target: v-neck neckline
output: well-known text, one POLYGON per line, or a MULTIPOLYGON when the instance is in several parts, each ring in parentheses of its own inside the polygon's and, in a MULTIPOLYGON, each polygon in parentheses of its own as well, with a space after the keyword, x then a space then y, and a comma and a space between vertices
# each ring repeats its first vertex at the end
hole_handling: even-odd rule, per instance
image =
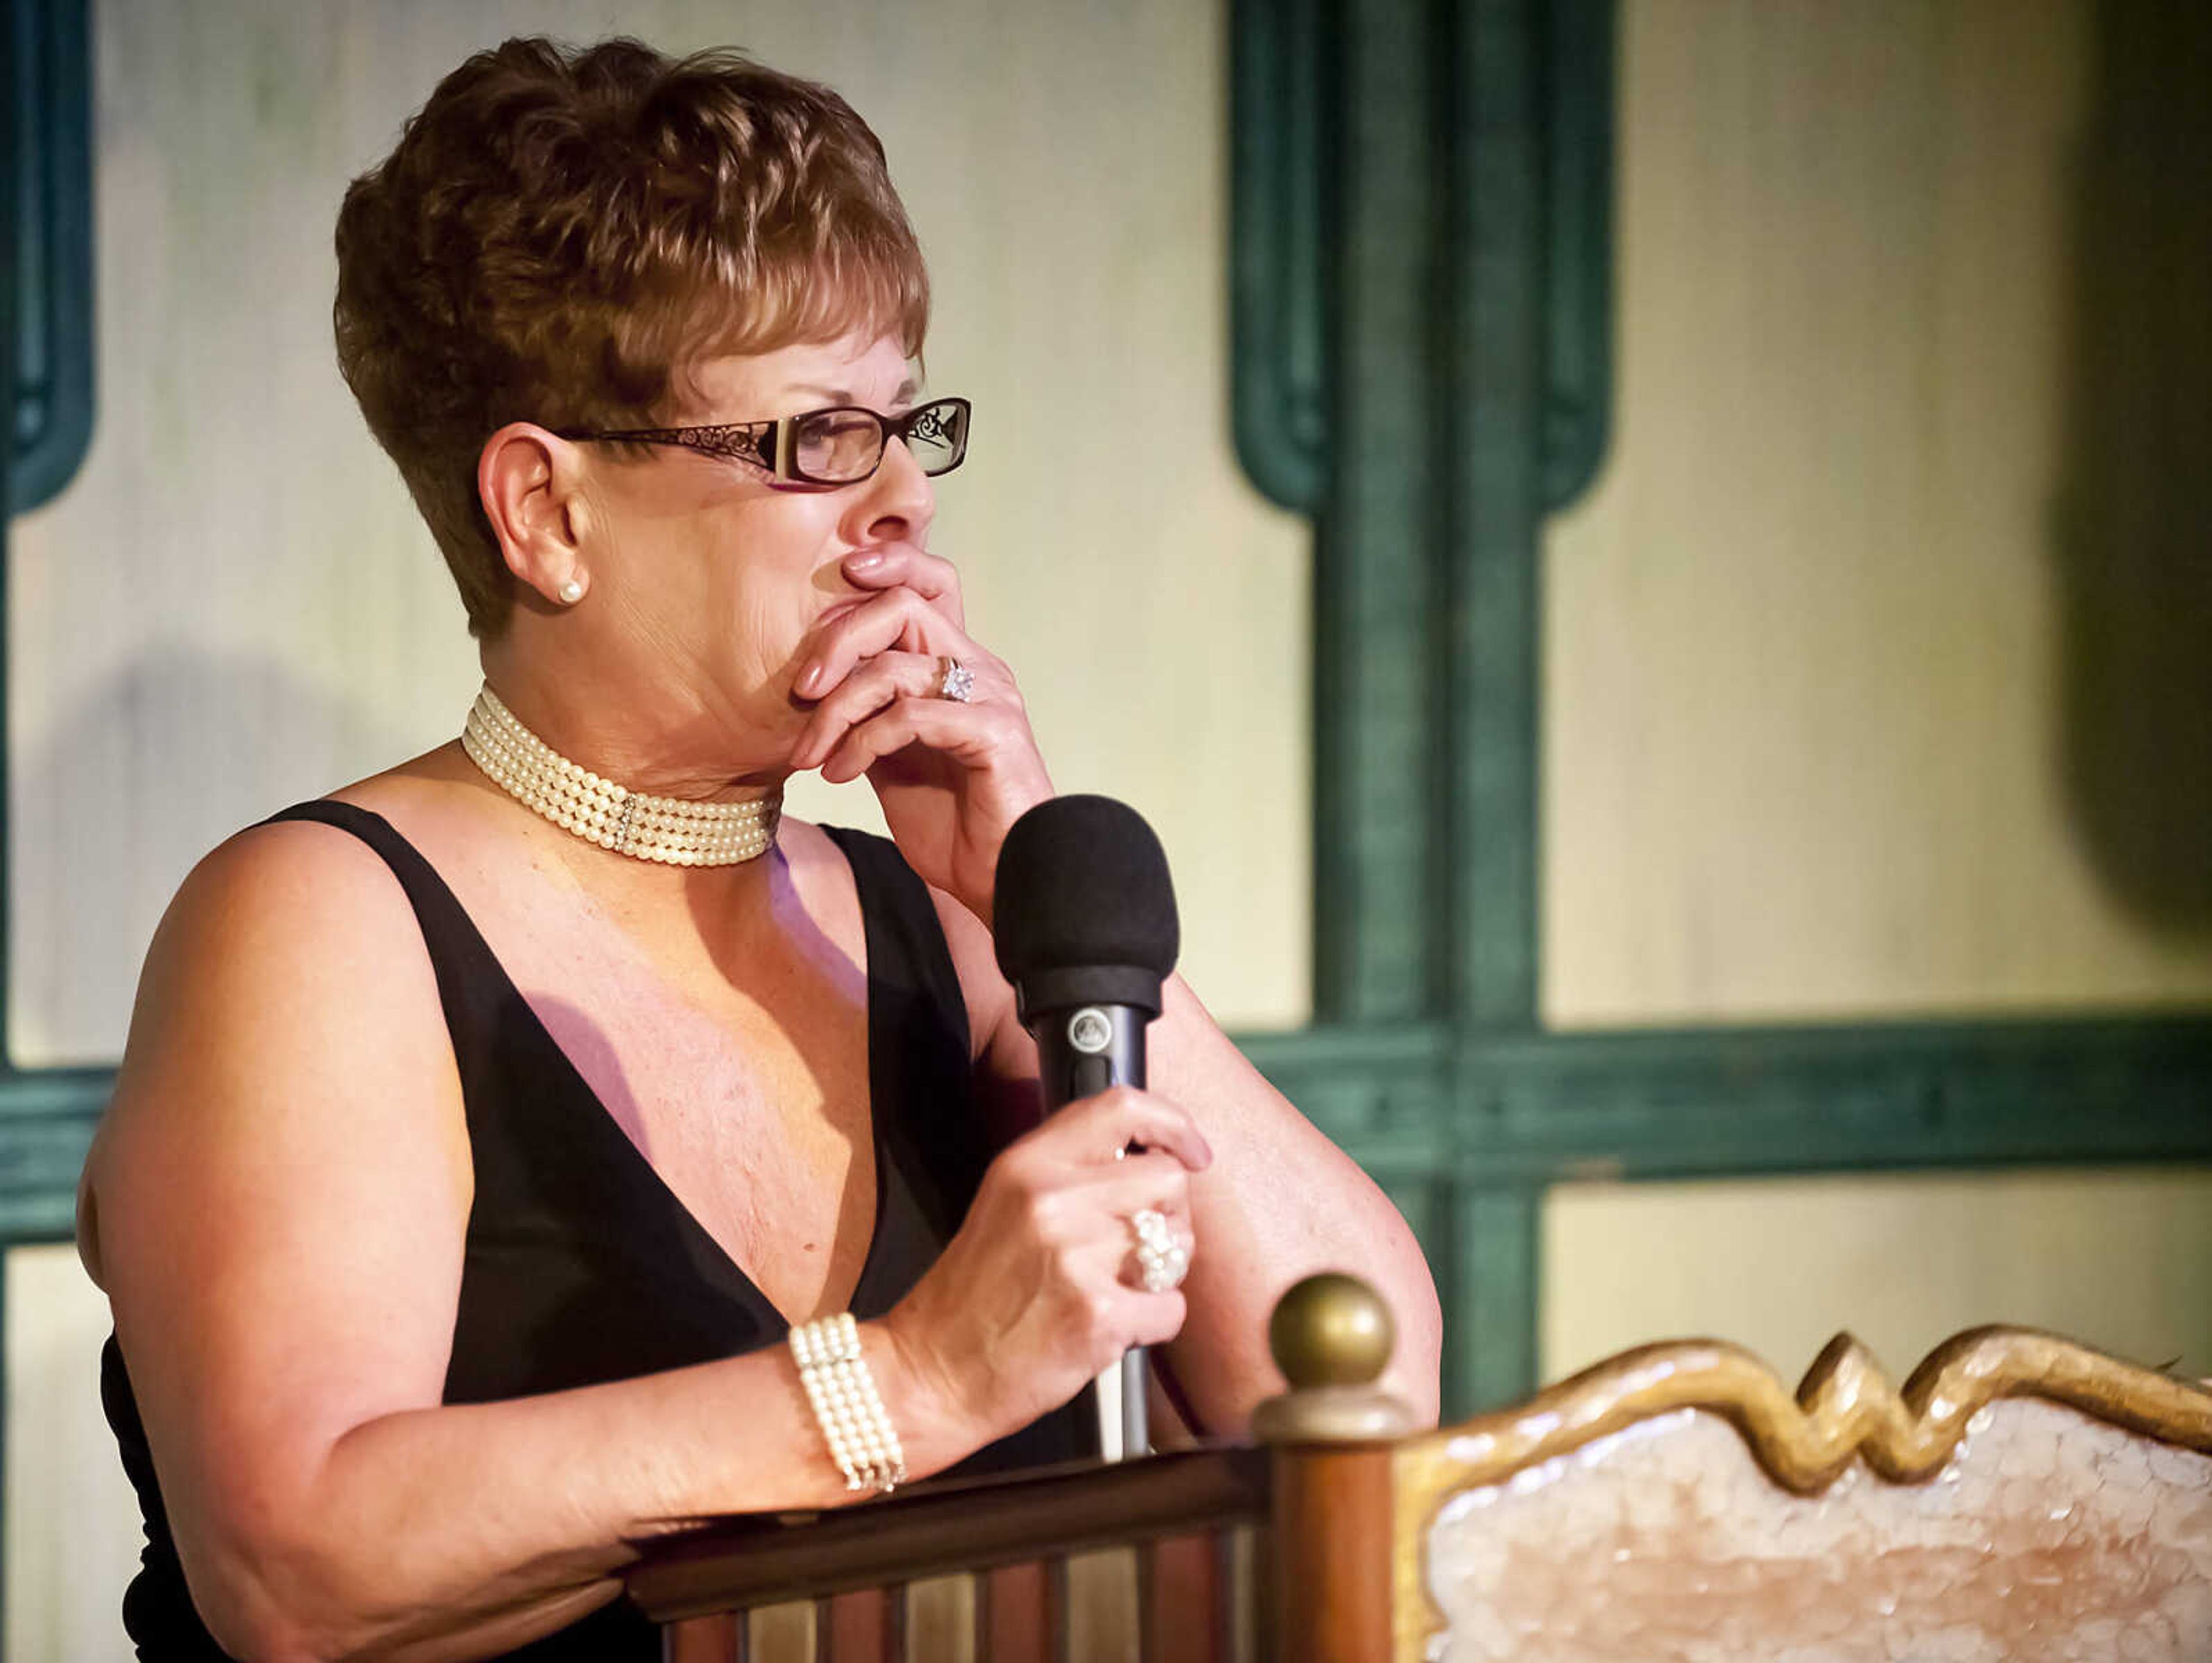
MULTIPOLYGON (((514 980, 471 914, 427 856, 379 813, 351 804, 339 805, 379 820, 392 837, 409 849, 441 889, 499 980, 497 991, 511 998, 526 1015, 537 1039, 554 1055, 589 1106, 595 1124, 617 1143, 636 1170, 666 1202, 685 1231, 704 1245, 716 1269, 737 1285, 781 1333, 796 1326, 691 1209, 641 1149, 562 1045, 514 980)), ((866 991, 865 1015, 869 1136, 874 1159, 874 1207, 868 1244, 859 1274, 843 1309, 866 1311, 872 1280, 879 1272, 890 1193, 888 1168, 891 1156, 879 1114, 880 1049, 884 1036, 883 986, 877 975, 867 932, 868 899, 864 876, 841 841, 829 837, 851 876, 862 920, 861 958, 866 991)))

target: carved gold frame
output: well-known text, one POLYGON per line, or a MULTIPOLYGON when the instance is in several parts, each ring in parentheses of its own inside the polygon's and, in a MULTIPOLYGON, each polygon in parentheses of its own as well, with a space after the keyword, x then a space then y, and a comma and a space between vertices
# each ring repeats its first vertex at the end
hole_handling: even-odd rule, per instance
POLYGON ((1428 1591, 1428 1531, 1442 1503, 1459 1491, 1490 1484, 1638 1423, 1687 1408, 1717 1415, 1736 1428, 1759 1468, 1778 1486, 1801 1496, 1822 1492, 1858 1459, 1890 1484, 1918 1484, 1936 1476, 1957 1449, 1974 1414, 1996 1399, 2027 1397, 2066 1406, 2095 1420, 2149 1438, 2212 1454, 2212 1391, 2038 1330, 1990 1326, 1964 1332, 1941 1344, 1913 1370, 1900 1392, 1857 1338, 1840 1332, 1823 1350, 1793 1395, 1764 1362, 1738 1345, 1711 1338, 1667 1342, 1632 1349, 1558 1383, 1523 1404, 1399 1442, 1393 1450, 1393 1630, 1396 1663, 1421 1663, 1444 1618, 1428 1591))

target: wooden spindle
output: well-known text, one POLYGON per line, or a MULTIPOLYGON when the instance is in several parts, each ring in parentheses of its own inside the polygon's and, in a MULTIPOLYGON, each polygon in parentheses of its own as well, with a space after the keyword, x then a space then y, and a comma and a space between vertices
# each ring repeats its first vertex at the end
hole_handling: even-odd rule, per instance
POLYGON ((1219 1536, 1206 1533, 1165 1538, 1147 1545, 1140 1572, 1144 1663, 1228 1663, 1227 1604, 1219 1536))
POLYGON ((1395 1329, 1387 1306, 1371 1288, 1352 1277, 1327 1272, 1297 1284, 1279 1302, 1270 1325, 1270 1348, 1291 1390, 1259 1406, 1254 1430, 1273 1451, 1274 1655, 1284 1663, 1389 1663, 1392 1651, 1392 1441, 1413 1429, 1412 1412, 1375 1385, 1389 1364, 1395 1329))
POLYGON ((978 1579, 977 1620, 980 1663, 1058 1663, 1058 1637, 1062 1620, 1060 1582, 1047 1561, 1033 1561, 994 1569, 978 1579))
POLYGON ((716 1614, 667 1624, 663 1630, 663 1663, 746 1663, 745 1621, 744 1612, 716 1614))
POLYGON ((819 1602, 817 1620, 817 1663, 902 1663, 903 1586, 869 1588, 836 1595, 819 1602))

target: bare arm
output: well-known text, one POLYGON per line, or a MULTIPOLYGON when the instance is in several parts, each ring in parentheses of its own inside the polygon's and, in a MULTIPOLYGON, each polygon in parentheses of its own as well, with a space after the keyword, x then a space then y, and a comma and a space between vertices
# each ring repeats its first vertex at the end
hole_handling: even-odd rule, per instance
POLYGON ((1187 1284, 1191 1315, 1181 1337, 1168 1348, 1175 1374, 1208 1434, 1246 1436, 1253 1408, 1283 1388, 1265 1341, 1275 1301, 1294 1283, 1322 1269, 1348 1271, 1373 1284, 1387 1302, 1397 1324, 1393 1363, 1382 1383, 1429 1425, 1437 1419, 1442 1322, 1433 1279, 1411 1228, 1371 1179, 1267 1083, 1233 1046, 1180 976, 1167 985, 1164 1011, 1148 1035, 1150 1075, 1160 1093, 1191 1111, 1217 1155, 1214 1164, 1190 1183, 1198 1247, 1187 1284))
MULTIPOLYGON (((1217 1158, 1189 1183, 1195 1250, 1186 1284, 1188 1320, 1167 1350, 1173 1374, 1207 1435, 1247 1436, 1252 1409, 1283 1387, 1266 1346, 1267 1328, 1275 1302, 1293 1283, 1319 1270, 1348 1270, 1373 1284, 1390 1306, 1398 1330, 1393 1364, 1383 1383, 1429 1424, 1437 1419, 1441 1319, 1432 1278, 1413 1232, 1376 1185, 1249 1065, 1179 976, 1167 982, 1164 1013, 1147 1033, 1149 1087, 1193 1115, 1217 1158)), ((1035 1046, 1016 1019, 1012 991, 998 973, 988 934, 969 910, 947 896, 938 903, 970 1007, 981 1066, 996 1082, 1033 1091, 1038 1067, 1035 1046)))
MULTIPOLYGON (((194 1599, 222 1645, 242 1659, 482 1657, 560 1626, 616 1595, 625 1539, 705 1511, 830 1506, 848 1499, 781 1349, 632 1381, 490 1405, 441 1405, 458 1294, 471 1172, 458 1080, 432 974, 412 913, 380 861, 339 832, 289 825, 250 832, 211 856, 178 897, 150 954, 117 1096, 87 1175, 100 1237, 87 1257, 102 1270, 194 1599)), ((1027 1393, 1084 1377, 1092 1353, 1179 1324, 1182 1302, 1118 1295, 1028 1230, 1048 1214, 1079 1245, 1088 1210, 1043 1142, 993 1168, 975 1224, 917 1290, 933 1349, 902 1339, 899 1314, 862 1327, 864 1347, 919 1478, 1038 1413, 1027 1393), (1028 1267, 994 1308, 1010 1340, 996 1359, 1010 1377, 994 1391, 945 1364, 992 1350, 959 1332, 977 1267, 1005 1260, 1028 1267)), ((1182 1134, 1139 1106, 1112 1111, 1170 1142, 1182 1134)))

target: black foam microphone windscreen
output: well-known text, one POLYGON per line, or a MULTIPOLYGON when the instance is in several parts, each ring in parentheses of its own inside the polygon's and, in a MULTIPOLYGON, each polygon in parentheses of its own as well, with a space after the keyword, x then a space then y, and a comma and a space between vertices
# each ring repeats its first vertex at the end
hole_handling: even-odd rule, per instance
POLYGON ((1032 1011, 1093 1004, 1128 1004, 1157 1015, 1160 1008, 1160 983, 1173 968, 1180 944, 1177 913, 1164 853, 1150 827, 1134 810, 1110 798, 1079 794, 1052 798, 1027 811, 1008 833, 999 856, 994 913, 996 953, 1001 971, 1016 987, 1024 1023, 1032 1011))

